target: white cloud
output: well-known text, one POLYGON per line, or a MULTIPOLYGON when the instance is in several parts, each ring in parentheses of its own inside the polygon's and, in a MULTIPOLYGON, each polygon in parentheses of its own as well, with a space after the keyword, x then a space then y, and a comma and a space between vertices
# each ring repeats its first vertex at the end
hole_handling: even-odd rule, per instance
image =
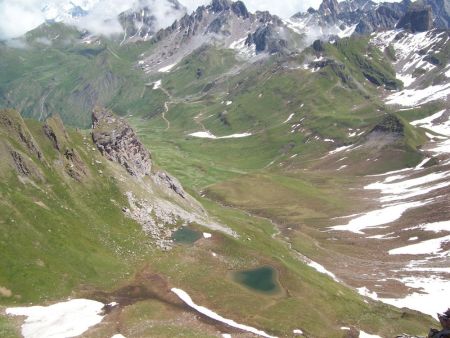
MULTIPOLYGON (((170 10, 170 6, 167 1, 157 0, 47 0, 0 0, 0 39, 6 39, 20 36, 43 23, 46 19, 53 18, 61 11, 70 7, 70 2, 80 6, 85 9, 89 9, 90 14, 73 23, 79 27, 90 30, 94 33, 108 35, 123 32, 117 18, 118 14, 132 7, 135 1, 141 1, 152 7, 159 18, 158 29, 169 25, 178 17, 170 10), (43 11, 46 6, 47 10, 43 11)), ((267 10, 283 18, 287 18, 300 11, 304 11, 311 7, 318 8, 322 0, 284 0, 280 1, 268 0, 243 0, 251 12, 258 10, 267 10)), ((198 6, 208 4, 212 0, 178 0, 191 11, 195 10, 198 6)), ((65 21, 71 21, 66 16, 65 21)))
POLYGON ((44 16, 40 10, 39 1, 16 0, 12 1, 4 0, 0 0, 0 38, 4 37, 6 38, 17 37, 34 28, 44 22, 44 16))

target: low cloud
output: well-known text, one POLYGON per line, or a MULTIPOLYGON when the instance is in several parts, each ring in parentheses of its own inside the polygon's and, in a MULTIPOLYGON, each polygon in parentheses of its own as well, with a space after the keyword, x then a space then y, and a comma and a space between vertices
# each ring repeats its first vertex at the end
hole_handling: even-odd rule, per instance
MULTIPOLYGON (((108 35, 119 34, 123 31, 117 17, 122 12, 135 6, 146 5, 152 9, 157 17, 156 28, 162 28, 171 24, 174 20, 179 18, 182 12, 172 11, 172 4, 167 0, 46 0, 43 5, 43 0, 0 0, 0 40, 18 37, 35 28, 60 10, 68 7, 71 3, 89 10, 89 15, 74 20, 67 17, 63 18, 65 22, 90 31, 95 34, 108 35)), ((306 11, 309 7, 318 8, 322 0, 285 0, 281 1, 267 0, 243 0, 251 12, 267 10, 283 18, 287 18, 300 11, 306 11)), ((189 12, 195 10, 198 6, 208 4, 212 0, 179 0, 182 5, 186 6, 189 12)))
POLYGON ((0 0, 0 39, 14 38, 19 36, 43 23, 45 19, 43 14, 40 9, 39 1, 15 0, 11 1, 7 0, 0 0))

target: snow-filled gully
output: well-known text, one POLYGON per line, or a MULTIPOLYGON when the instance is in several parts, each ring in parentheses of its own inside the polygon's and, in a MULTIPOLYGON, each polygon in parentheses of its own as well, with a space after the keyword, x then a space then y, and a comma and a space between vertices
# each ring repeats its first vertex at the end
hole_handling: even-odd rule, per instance
POLYGON ((187 305, 198 312, 212 319, 220 322, 232 327, 248 332, 252 333, 259 336, 270 338, 277 338, 270 335, 265 332, 249 326, 242 324, 238 323, 233 320, 225 318, 205 307, 196 304, 189 295, 189 294, 182 290, 177 288, 173 288, 170 290, 174 293, 187 305))

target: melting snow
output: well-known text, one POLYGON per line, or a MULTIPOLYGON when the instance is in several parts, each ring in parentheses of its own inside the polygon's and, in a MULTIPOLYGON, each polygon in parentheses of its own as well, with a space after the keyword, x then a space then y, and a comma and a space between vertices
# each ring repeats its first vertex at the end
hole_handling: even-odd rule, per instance
POLYGON ((341 231, 348 231, 360 234, 365 234, 362 230, 376 227, 393 222, 401 218, 404 212, 410 209, 425 205, 429 202, 426 201, 419 201, 415 202, 412 202, 396 204, 382 207, 382 208, 377 210, 371 211, 356 218, 351 220, 345 225, 339 225, 331 227, 332 230, 341 231))
POLYGON ((394 93, 387 97, 386 104, 397 104, 397 105, 413 107, 437 100, 444 99, 450 94, 450 83, 447 84, 431 86, 424 89, 406 89, 402 91, 394 93))
POLYGON ((380 190, 383 195, 388 195, 381 197, 380 201, 385 202, 402 200, 413 197, 426 194, 432 191, 449 186, 450 186, 450 181, 440 183, 436 184, 437 181, 450 177, 450 170, 449 172, 433 173, 416 178, 397 182, 390 182, 388 177, 384 182, 378 182, 368 185, 363 189, 372 190, 380 190), (429 183, 434 183, 433 185, 427 186, 423 186, 429 183))
POLYGON ((313 268, 317 271, 323 274, 325 274, 329 276, 334 280, 337 282, 339 282, 339 281, 335 275, 331 272, 326 269, 325 267, 318 263, 311 260, 306 264, 309 266, 313 268))
POLYGON ((153 86, 153 90, 155 90, 161 88, 162 82, 162 80, 157 80, 159 81, 154 82, 153 86))
POLYGON ((450 221, 442 221, 444 222, 439 222, 424 224, 420 225, 419 228, 424 230, 427 231, 431 231, 437 233, 441 232, 442 231, 449 231, 450 233, 450 221))
POLYGON ((295 114, 296 113, 292 113, 283 123, 283 124, 287 123, 292 119, 295 114))
POLYGON ((441 301, 447 299, 448 299, 448 292, 450 289, 450 279, 445 279, 434 276, 430 277, 409 277, 398 280, 411 288, 415 288, 420 289, 420 292, 415 292, 401 299, 385 298, 380 298, 379 300, 400 308, 404 307, 412 309, 431 315, 437 319, 436 313, 441 312, 445 312, 448 307, 448 303, 441 301))
POLYGON ((183 302, 200 313, 212 319, 226 324, 232 327, 238 328, 238 329, 252 333, 263 337, 272 338, 277 338, 270 335, 265 332, 249 326, 237 323, 234 321, 223 317, 205 307, 195 304, 189 295, 185 291, 176 288, 172 288, 171 291, 177 295, 183 302))
POLYGON ((376 292, 372 292, 366 287, 359 287, 361 288, 357 288, 358 293, 363 296, 366 297, 376 300, 378 300, 378 296, 376 292))
POLYGON ((439 134, 450 137, 450 121, 448 120, 444 122, 437 124, 433 124, 433 121, 437 120, 443 117, 443 113, 444 114, 446 110, 443 110, 423 119, 411 122, 410 124, 414 126, 417 126, 428 129, 438 134, 439 134))
POLYGON ((158 71, 159 72, 166 73, 171 71, 177 64, 175 63, 176 64, 172 64, 165 67, 160 68, 158 71))
POLYGON ((256 56, 256 49, 254 45, 249 46, 245 44, 247 37, 243 38, 235 41, 230 44, 229 48, 234 50, 241 56, 247 59, 249 59, 255 56, 256 56))
POLYGON ((334 150, 329 152, 328 154, 330 155, 338 153, 344 151, 349 151, 350 149, 353 145, 348 145, 350 146, 344 146, 337 148, 334 150))
POLYGON ((381 338, 380 336, 376 335, 369 334, 363 331, 360 331, 359 336, 359 338, 381 338))
MULTIPOLYGON (((396 60, 395 64, 397 71, 397 78, 404 82, 405 88, 410 86, 417 80, 413 76, 414 71, 419 68, 429 71, 436 67, 423 59, 426 57, 416 51, 427 50, 435 44, 443 41, 448 38, 443 34, 436 34, 433 32, 425 32, 413 34, 404 31, 402 37, 398 39, 399 30, 390 31, 376 34, 375 33, 371 41, 382 50, 392 45, 395 51, 396 60)), ((390 96, 388 103, 405 105, 406 106, 412 106, 443 98, 440 94, 436 96, 432 95, 428 96, 420 91, 415 91, 418 95, 417 100, 413 97, 398 97, 415 93, 412 91, 404 90, 404 91, 390 96)), ((437 90, 437 85, 433 87, 437 90)), ((431 89, 431 94, 435 91, 431 89)))
POLYGON ((438 254, 444 256, 450 256, 450 252, 448 251, 443 252, 442 245, 445 243, 450 242, 450 235, 439 238, 427 240, 422 242, 402 247, 395 249, 390 250, 389 253, 391 255, 417 255, 432 254, 436 255, 438 254))
POLYGON ((17 316, 26 316, 27 318, 22 326, 22 335, 26 338, 66 338, 79 336, 85 332, 91 327, 101 322, 103 318, 102 311, 104 304, 96 301, 84 299, 75 299, 69 301, 55 304, 45 307, 41 306, 10 308, 6 309, 6 314, 17 316))
POLYGON ((201 132, 197 132, 189 134, 189 136, 200 138, 213 139, 222 139, 239 138, 243 138, 248 137, 253 135, 250 133, 246 133, 234 134, 226 136, 218 137, 212 134, 212 133, 208 131, 205 131, 201 132))

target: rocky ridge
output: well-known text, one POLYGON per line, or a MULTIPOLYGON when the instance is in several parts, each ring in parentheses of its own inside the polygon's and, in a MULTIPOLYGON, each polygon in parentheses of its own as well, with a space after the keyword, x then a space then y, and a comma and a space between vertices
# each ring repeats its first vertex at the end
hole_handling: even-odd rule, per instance
POLYGON ((92 112, 92 138, 94 143, 103 156, 110 161, 117 163, 130 175, 136 179, 140 189, 125 192, 129 205, 123 207, 123 212, 129 217, 141 224, 144 231, 154 239, 158 247, 164 250, 170 250, 173 245, 171 237, 173 231, 179 226, 185 226, 192 223, 200 224, 211 229, 224 232, 230 235, 236 235, 231 229, 210 220, 207 214, 198 202, 185 192, 179 181, 165 172, 159 170, 153 171, 153 167, 150 153, 141 142, 130 125, 122 118, 117 117, 109 110, 98 107, 92 112))
POLYGON ((236 50, 240 56, 263 54, 286 53, 296 50, 297 44, 302 44, 301 38, 293 39, 295 34, 280 18, 267 12, 250 13, 242 1, 233 2, 228 0, 215 0, 206 6, 199 6, 191 15, 187 14, 167 28, 163 29, 156 33, 153 39, 155 46, 150 55, 144 55, 139 64, 147 73, 166 72, 173 68, 183 58, 204 45, 213 45, 236 50))
POLYGON ((447 0, 419 0, 415 2, 404 0, 400 2, 385 2, 379 3, 369 0, 355 0, 339 2, 335 0, 324 0, 317 10, 311 8, 305 13, 297 13, 288 21, 294 30, 325 39, 332 39, 336 37, 345 37, 353 34, 366 35, 376 32, 398 28, 404 28, 413 31, 426 31, 434 28, 447 30, 450 26, 450 6, 447 0))

